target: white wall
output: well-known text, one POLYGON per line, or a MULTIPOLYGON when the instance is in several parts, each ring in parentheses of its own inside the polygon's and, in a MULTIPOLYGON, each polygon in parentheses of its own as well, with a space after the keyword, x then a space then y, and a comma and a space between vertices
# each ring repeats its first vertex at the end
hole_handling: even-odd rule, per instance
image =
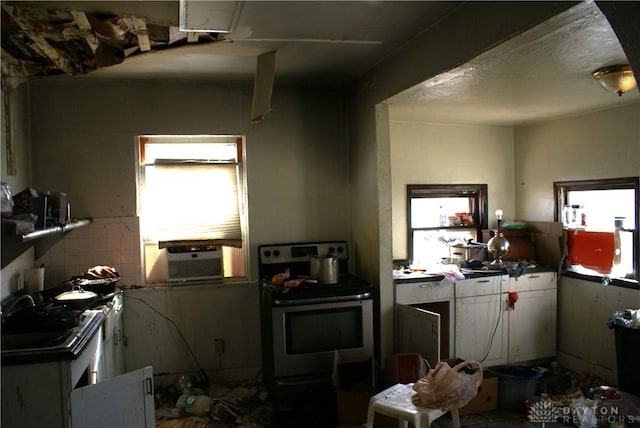
MULTIPOLYGON (((29 143, 30 131, 28 117, 29 101, 29 85, 19 85, 15 87, 9 84, 1 89, 0 94, 3 98, 0 108, 2 112, 0 119, 2 136, 0 157, 1 161, 0 167, 2 182, 9 184, 14 193, 20 192, 29 186, 31 179, 30 147, 29 143), (13 168, 9 168, 9 152, 13 153, 13 168), (7 106, 5 109, 5 96, 7 101, 7 106)), ((15 83, 9 78, 8 82, 15 83)))
MULTIPOLYGON (((515 182, 515 195, 516 213, 526 219, 540 221, 553 221, 553 181, 626 177, 640 175, 640 103, 627 106, 579 116, 514 128, 515 182)), ((558 309, 558 345, 559 361, 577 372, 588 370, 596 373, 609 382, 616 383, 615 349, 612 331, 606 327, 606 322, 614 311, 630 308, 640 308, 640 290, 627 289, 610 286, 606 288, 597 283, 571 278, 561 277, 559 284, 558 309)))
POLYGON ((514 179, 513 162, 513 133, 512 128, 479 126, 449 125, 409 122, 391 121, 390 126, 393 247, 393 259, 405 259, 409 258, 407 244, 407 219, 406 188, 408 184, 488 184, 489 218, 489 225, 495 224, 495 217, 491 214, 498 208, 504 209, 505 219, 514 219, 513 188, 514 179))
MULTIPOLYGON (((45 286, 49 287, 96 264, 110 264, 122 271, 121 286, 139 286, 139 250, 136 246, 138 225, 135 191, 136 167, 135 163, 136 135, 143 134, 246 134, 246 149, 251 277, 249 285, 212 285, 208 287, 190 286, 152 290, 127 290, 124 295, 148 300, 182 326, 201 362, 213 377, 254 376, 260 367, 259 300, 257 281, 257 248, 260 244, 321 240, 350 239, 350 224, 347 120, 343 90, 339 87, 275 87, 272 100, 272 111, 263 123, 249 124, 252 90, 251 85, 181 81, 95 81, 74 77, 30 82, 29 110, 33 175, 30 186, 39 190, 64 191, 68 194, 73 217, 92 217, 93 224, 72 232, 37 261, 49 266, 45 286), (212 352, 211 337, 223 337, 228 344, 221 368, 212 352)), ((125 352, 128 371, 152 364, 156 373, 176 373, 189 368, 189 356, 171 334, 169 325, 160 325, 154 313, 138 301, 125 297, 125 328, 129 341, 125 352)), ((190 209, 190 204, 178 195, 167 195, 175 198, 176 209, 190 209)))
POLYGON ((607 322, 615 311, 627 309, 640 309, 640 291, 613 286, 605 287, 596 283, 583 281, 575 278, 561 277, 559 281, 558 292, 558 361, 562 366, 567 367, 577 373, 587 371, 600 377, 610 384, 617 385, 616 351, 614 331, 607 326, 607 322))
POLYGON ((132 290, 125 292, 124 306, 125 334, 127 345, 125 349, 125 365, 129 370, 151 364, 157 376, 167 375, 162 381, 173 382, 175 373, 197 373, 199 364, 213 382, 222 382, 252 379, 257 376, 261 366, 258 289, 256 283, 239 283, 231 285, 204 285, 132 290), (224 353, 218 357, 216 353, 215 339, 222 339, 224 343, 224 353), (197 362, 193 359, 191 352, 195 355, 197 362))
POLYGON ((390 148, 388 125, 388 112, 385 100, 438 74, 463 64, 475 56, 572 6, 572 2, 529 2, 525 4, 517 2, 467 2, 449 16, 439 21, 405 44, 369 73, 357 82, 349 100, 350 171, 353 241, 358 251, 355 272, 372 281, 377 287, 380 323, 380 356, 382 360, 393 353, 393 279, 390 267, 393 259, 392 244, 392 206, 390 148))
POLYGON ((519 127, 514 130, 515 153, 516 213, 526 219, 538 221, 553 221, 553 206, 554 202, 553 181, 627 177, 640 175, 640 103, 579 116, 519 127))
MULTIPOLYGON (((640 103, 626 106, 578 116, 512 128, 475 127, 451 125, 435 125, 392 121, 390 125, 393 214, 393 241, 394 259, 406 258, 406 183, 424 183, 489 182, 490 213, 501 204, 506 217, 537 221, 553 221, 553 181, 640 176, 640 103), (474 153, 461 162, 458 153, 474 153), (500 192, 490 192, 496 182, 501 184, 500 192), (449 165, 458 165, 460 169, 451 169, 449 165), (476 167, 465 164, 476 161, 476 167), (503 169, 494 168, 502 163, 503 169)), ((558 354, 560 363, 577 372, 588 370, 616 384, 615 346, 613 332, 607 328, 606 322, 614 311, 629 308, 640 308, 640 291, 618 287, 603 287, 597 283, 572 278, 560 277, 558 302, 558 354)))
MULTIPOLYGON (((1 94, 3 98, 7 95, 9 112, 6 114, 4 101, 1 104, 2 114, 0 115, 1 131, 0 163, 1 181, 7 183, 15 194, 29 187, 31 183, 31 170, 29 137, 30 133, 28 117, 29 101, 29 89, 28 85, 10 86, 17 83, 9 79, 7 83, 12 85, 3 86, 1 94), (13 156, 13 168, 9 168, 9 151, 13 156), (11 122, 6 122, 8 117, 11 122)), ((18 275, 24 269, 34 267, 34 250, 30 249, 0 272, 1 285, 0 290, 0 299, 3 299, 18 290, 18 275)))
POLYGON ((36 259, 36 266, 45 265, 45 281, 48 286, 53 286, 60 283, 75 274, 80 274, 92 266, 103 265, 111 266, 116 268, 120 276, 119 284, 125 285, 142 284, 142 265, 139 238, 139 227, 138 218, 134 216, 128 217, 96 217, 90 225, 82 227, 70 233, 56 243, 42 256, 36 259))
MULTIPOLYGON (((349 238, 348 173, 346 121, 342 92, 339 88, 275 88, 272 102, 274 110, 263 123, 251 125, 249 119, 251 87, 197 82, 159 82, 153 81, 123 82, 66 80, 33 83, 31 108, 34 186, 39 189, 62 190, 68 193, 73 216, 97 218, 131 218, 136 216, 135 184, 136 170, 134 158, 136 147, 135 136, 141 134, 242 134, 247 136, 246 142, 249 207, 249 229, 252 257, 260 244, 279 242, 349 238)), ((176 209, 189 209, 188 201, 181 200, 179 195, 167 195, 175 199, 176 209)), ((255 280, 257 262, 254 258, 251 268, 255 280)))

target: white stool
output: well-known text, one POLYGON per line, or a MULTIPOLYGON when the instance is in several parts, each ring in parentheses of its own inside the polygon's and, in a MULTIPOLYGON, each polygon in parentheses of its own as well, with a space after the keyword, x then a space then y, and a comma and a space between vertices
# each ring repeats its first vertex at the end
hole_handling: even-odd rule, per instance
MULTIPOLYGON (((412 382, 409 384, 397 384, 379 393, 371 398, 369 404, 366 428, 373 428, 375 412, 398 419, 398 424, 399 428, 407 428, 410 421, 415 428, 428 428, 434 420, 447 413, 441 410, 415 406, 412 402, 411 398, 414 393, 412 382)), ((451 415, 454 428, 460 428, 458 409, 451 409, 451 415)))

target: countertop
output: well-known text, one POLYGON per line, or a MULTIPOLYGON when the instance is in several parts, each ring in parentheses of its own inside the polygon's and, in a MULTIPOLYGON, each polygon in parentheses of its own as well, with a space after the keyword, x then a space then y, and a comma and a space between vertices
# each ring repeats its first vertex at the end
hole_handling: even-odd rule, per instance
MULTIPOLYGON (((489 276, 506 275, 514 277, 530 273, 543 272, 558 272, 557 266, 538 266, 531 268, 519 266, 515 269, 511 268, 497 269, 468 269, 462 268, 459 270, 465 278, 476 278, 489 276)), ((413 271, 408 273, 393 273, 394 282, 399 284, 404 283, 442 281, 446 276, 441 273, 434 273, 413 271)))

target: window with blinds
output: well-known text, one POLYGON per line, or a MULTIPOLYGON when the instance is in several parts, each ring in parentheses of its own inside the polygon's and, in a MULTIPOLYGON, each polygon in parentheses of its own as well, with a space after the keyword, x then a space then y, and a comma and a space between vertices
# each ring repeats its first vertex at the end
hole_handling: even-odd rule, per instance
POLYGON ((145 279, 150 283, 166 281, 166 247, 173 245, 215 245, 223 248, 224 277, 246 277, 245 259, 244 230, 246 226, 243 155, 244 139, 239 136, 139 136, 139 154, 140 174, 138 187, 141 237, 145 251, 145 279))

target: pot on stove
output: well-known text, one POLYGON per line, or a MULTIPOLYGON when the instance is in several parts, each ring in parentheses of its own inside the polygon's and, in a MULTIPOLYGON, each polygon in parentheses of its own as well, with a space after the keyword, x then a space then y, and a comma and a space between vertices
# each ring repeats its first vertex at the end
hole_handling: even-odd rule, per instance
POLYGON ((89 303, 95 300, 98 296, 97 294, 91 291, 87 291, 76 285, 69 291, 64 292, 58 295, 54 298, 56 302, 61 303, 66 307, 70 309, 85 309, 89 303))
POLYGON ((316 279, 319 284, 336 284, 339 280, 339 265, 340 257, 336 255, 328 255, 324 256, 316 255, 312 255, 310 258, 310 274, 311 278, 316 279))

